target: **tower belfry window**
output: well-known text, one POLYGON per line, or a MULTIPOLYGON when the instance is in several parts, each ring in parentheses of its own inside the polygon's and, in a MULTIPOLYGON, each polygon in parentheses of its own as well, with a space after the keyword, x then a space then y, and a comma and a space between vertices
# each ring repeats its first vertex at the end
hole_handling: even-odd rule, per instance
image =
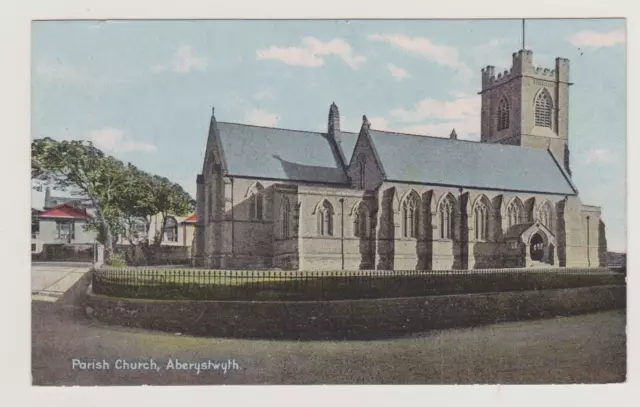
POLYGON ((547 91, 543 90, 537 97, 535 103, 535 125, 539 127, 543 127, 552 128, 552 103, 551 98, 547 91))
POLYGON ((509 104, 506 98, 502 98, 499 104, 498 111, 498 118, 497 129, 498 131, 510 128, 509 125, 510 111, 509 104))

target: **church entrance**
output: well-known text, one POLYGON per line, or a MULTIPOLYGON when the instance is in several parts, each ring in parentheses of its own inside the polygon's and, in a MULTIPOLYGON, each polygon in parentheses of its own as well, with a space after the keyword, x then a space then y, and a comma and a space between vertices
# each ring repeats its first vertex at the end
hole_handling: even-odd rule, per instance
POLYGON ((545 245, 543 237, 538 233, 531 237, 530 246, 530 256, 532 261, 542 261, 544 257, 545 251, 545 245))

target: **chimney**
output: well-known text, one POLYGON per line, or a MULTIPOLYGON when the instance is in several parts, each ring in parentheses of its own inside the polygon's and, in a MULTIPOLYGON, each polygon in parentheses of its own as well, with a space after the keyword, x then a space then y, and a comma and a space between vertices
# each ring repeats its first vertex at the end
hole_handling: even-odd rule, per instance
POLYGON ((50 199, 51 194, 50 187, 46 187, 45 193, 44 204, 44 208, 46 209, 48 207, 50 199))

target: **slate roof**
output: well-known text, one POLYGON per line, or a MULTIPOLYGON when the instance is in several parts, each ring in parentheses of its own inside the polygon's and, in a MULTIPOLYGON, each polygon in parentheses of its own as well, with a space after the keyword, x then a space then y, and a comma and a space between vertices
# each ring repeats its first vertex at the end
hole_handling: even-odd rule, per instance
POLYGON ((534 224, 532 223, 525 223, 521 224, 518 224, 511 227, 504 236, 504 239, 514 239, 518 238, 528 229, 534 224))
POLYGON ((335 152, 325 134, 321 133, 261 127, 232 123, 218 122, 217 126, 220 141, 226 163, 226 168, 229 175, 327 183, 348 183, 345 171, 340 162, 339 153, 335 152))
POLYGON ((344 162, 348 165, 352 156, 358 137, 358 133, 352 133, 348 132, 338 131, 336 134, 336 140, 342 151, 344 155, 344 162))
MULTIPOLYGON (((512 146, 387 132, 370 129, 368 133, 384 174, 384 179, 388 181, 482 189, 572 195, 578 193, 569 178, 549 151, 512 146)), ((225 122, 217 122, 217 135, 228 176, 340 184, 348 184, 346 168, 351 158, 358 137, 357 133, 337 131, 336 136, 337 148, 333 147, 325 133, 272 128, 225 122)))
POLYGON ((549 151, 506 145, 421 136, 370 130, 369 132, 375 149, 381 163, 386 180, 393 181, 490 189, 573 195, 576 191, 549 151))

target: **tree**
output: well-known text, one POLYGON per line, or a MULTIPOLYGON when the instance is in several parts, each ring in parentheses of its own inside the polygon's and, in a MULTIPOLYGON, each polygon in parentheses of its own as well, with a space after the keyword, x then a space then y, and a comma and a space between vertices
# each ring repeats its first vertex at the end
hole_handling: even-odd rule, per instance
POLYGON ((122 196, 118 203, 120 210, 123 215, 122 219, 125 227, 124 235, 132 245, 139 244, 148 260, 162 243, 167 220, 170 215, 179 216, 186 216, 195 209, 195 202, 189 194, 179 185, 164 177, 148 174, 129 164, 129 171, 134 180, 135 187, 131 193, 122 196), (154 216, 162 216, 162 226, 151 235, 150 230, 151 223, 154 216), (146 234, 140 236, 136 230, 135 224, 145 221, 146 234))
POLYGON ((32 162, 31 171, 35 189, 41 190, 43 185, 52 185, 55 189, 68 190, 74 195, 90 200, 96 211, 90 227, 98 232, 98 240, 105 245, 105 258, 109 259, 115 242, 118 237, 125 237, 133 246, 137 231, 134 224, 142 220, 146 223, 146 234, 141 238, 144 251, 148 254, 150 244, 157 248, 162 242, 168 215, 184 216, 195 209, 195 201, 182 187, 166 178, 144 172, 130 163, 126 165, 113 157, 106 155, 89 141, 57 141, 50 138, 45 138, 32 141, 32 162), (162 228, 152 236, 148 236, 153 215, 161 215, 163 220, 162 228))
POLYGON ((39 220, 41 211, 33 208, 31 210, 31 229, 32 235, 39 233, 39 220))
POLYGON ((55 189, 68 190, 74 195, 83 196, 90 200, 96 211, 93 227, 98 230, 101 241, 105 246, 105 256, 107 260, 113 251, 114 237, 121 229, 121 209, 117 204, 118 198, 132 192, 135 184, 129 170, 121 161, 106 155, 87 141, 63 141, 59 142, 50 138, 35 139, 32 143, 32 164, 31 168, 32 178, 36 183, 35 188, 40 190, 43 185, 52 185, 55 189))

